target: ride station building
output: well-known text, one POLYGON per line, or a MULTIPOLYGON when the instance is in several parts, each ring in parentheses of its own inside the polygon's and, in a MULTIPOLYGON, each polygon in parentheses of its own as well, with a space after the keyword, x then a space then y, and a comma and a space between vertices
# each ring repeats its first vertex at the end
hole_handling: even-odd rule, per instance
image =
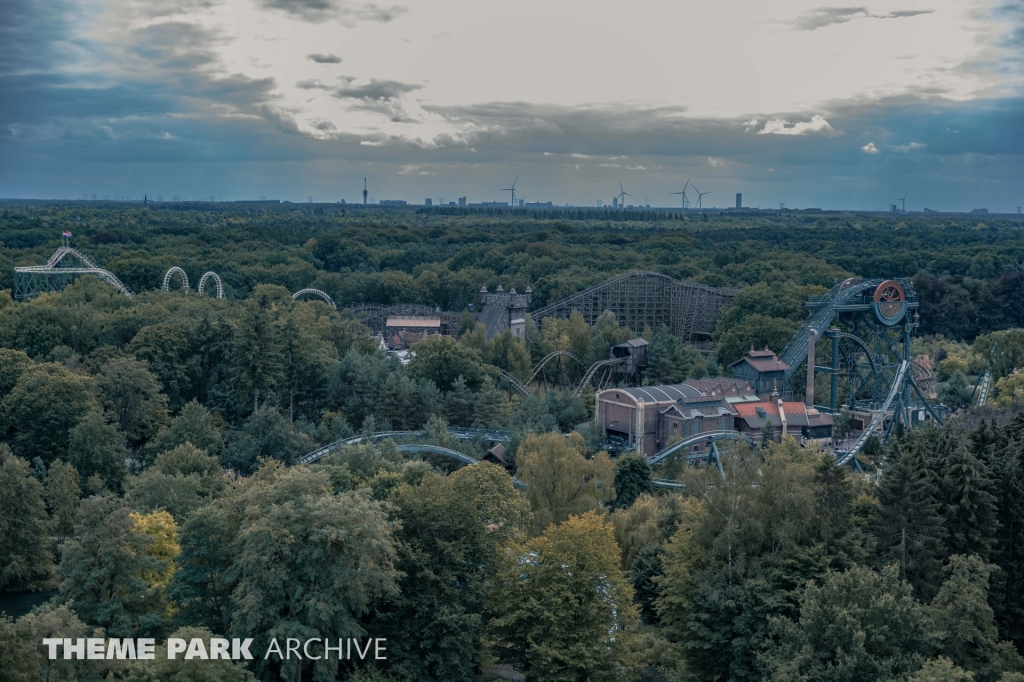
MULTIPOLYGON (((681 384, 609 389, 597 393, 595 399, 596 418, 607 440, 621 444, 623 450, 633 450, 648 456, 652 456, 671 442, 708 432, 732 430, 737 413, 721 390, 707 393, 685 382, 681 384)), ((703 442, 694 446, 695 452, 706 446, 703 442)))

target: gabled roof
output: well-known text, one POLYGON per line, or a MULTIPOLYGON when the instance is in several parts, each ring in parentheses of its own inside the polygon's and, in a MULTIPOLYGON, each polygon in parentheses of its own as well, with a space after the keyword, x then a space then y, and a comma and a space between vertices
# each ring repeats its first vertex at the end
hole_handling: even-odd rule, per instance
POLYGON ((750 364, 753 368, 759 372, 784 371, 788 370, 789 366, 785 363, 781 362, 776 354, 772 351, 766 348, 763 350, 755 350, 752 348, 738 360, 730 365, 730 368, 743 363, 750 364))
POLYGON ((681 400, 700 398, 705 397, 697 388, 684 384, 638 387, 614 389, 608 389, 616 392, 629 394, 635 399, 647 402, 675 402, 681 400))
POLYGON ((756 393, 754 389, 747 380, 721 377, 710 377, 701 379, 688 379, 684 383, 697 389, 707 395, 753 395, 756 393))

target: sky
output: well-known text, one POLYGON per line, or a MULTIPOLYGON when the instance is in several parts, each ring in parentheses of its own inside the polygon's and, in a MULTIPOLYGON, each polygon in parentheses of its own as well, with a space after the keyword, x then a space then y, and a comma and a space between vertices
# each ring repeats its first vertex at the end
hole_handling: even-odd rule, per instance
POLYGON ((1002 0, 895 0, 834 8, 813 0, 632 0, 521 0, 515 3, 473 0, 0 0, 0 198, 152 196, 230 200, 267 198, 315 202, 360 201, 364 176, 373 199, 502 201, 516 176, 517 199, 578 205, 609 204, 623 185, 631 205, 676 206, 686 182, 704 192, 704 206, 732 206, 739 191, 745 206, 883 210, 906 194, 906 209, 1017 211, 1024 197, 1024 2, 1002 0))

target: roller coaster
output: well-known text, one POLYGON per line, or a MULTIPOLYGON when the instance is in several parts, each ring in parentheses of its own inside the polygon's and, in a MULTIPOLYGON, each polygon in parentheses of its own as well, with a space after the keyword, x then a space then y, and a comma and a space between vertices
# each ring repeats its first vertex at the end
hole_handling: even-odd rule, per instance
MULTIPOLYGON (((926 412, 940 424, 943 416, 930 404, 917 380, 934 384, 930 370, 912 361, 912 334, 919 325, 917 296, 908 280, 849 279, 836 285, 827 294, 808 299, 809 314, 779 356, 786 365, 784 392, 792 394, 789 382, 801 366, 812 375, 808 382, 808 396, 812 395, 814 372, 829 375, 829 400, 820 410, 836 413, 841 403, 847 408, 871 415, 871 420, 858 439, 849 450, 837 451, 837 464, 856 464, 856 456, 872 436, 880 432, 885 439, 898 423, 909 429, 914 423, 913 414, 926 412), (810 352, 810 343, 818 341, 818 331, 831 344, 831 363, 827 366, 807 366, 817 355, 810 352), (918 402, 911 402, 911 391, 917 394, 918 402), (844 396, 840 402, 840 387, 844 396)), ((979 399, 987 393, 987 381, 979 399)))
POLYGON ((114 274, 100 267, 79 251, 67 245, 63 245, 54 252, 45 265, 37 266, 15 267, 14 298, 18 301, 28 301, 43 293, 60 293, 74 280, 83 275, 94 275, 127 297, 131 297, 132 293, 114 274))
POLYGON ((680 281, 662 274, 650 272, 630 272, 613 278, 531 312, 531 317, 538 322, 546 317, 567 318, 576 309, 592 327, 603 312, 608 310, 615 314, 618 324, 640 333, 647 327, 654 329, 663 323, 677 339, 690 344, 701 344, 709 341, 713 326, 722 310, 730 305, 739 290, 732 288, 718 288, 696 283, 680 281))
MULTIPOLYGON (((223 284, 219 275, 212 271, 206 271, 200 278, 197 288, 197 293, 201 296, 205 294, 207 282, 212 279, 216 286, 216 298, 223 298, 223 284)), ((169 291, 171 279, 174 275, 178 276, 182 284, 182 288, 185 292, 189 292, 190 286, 188 276, 184 270, 177 266, 173 266, 165 274, 162 286, 162 291, 169 291)))
MULTIPOLYGON (((316 462, 342 447, 354 445, 370 440, 417 438, 423 435, 423 431, 390 431, 366 435, 362 435, 340 440, 315 450, 300 458, 299 463, 308 465, 316 462)), ((426 452, 443 456, 465 465, 480 464, 479 460, 456 450, 432 444, 418 443, 400 443, 395 446, 398 452, 412 453, 415 459, 420 452, 426 452)), ((498 430, 451 427, 448 432, 459 440, 467 440, 481 438, 489 442, 507 442, 514 435, 510 432, 498 430)), ((663 489, 679 489, 685 487, 680 483, 670 479, 652 478, 655 487, 663 489)), ((526 490, 527 485, 513 477, 513 484, 517 489, 526 490)))
POLYGON ((313 288, 306 288, 295 292, 292 296, 292 300, 297 300, 300 296, 307 295, 313 295, 318 297, 332 307, 336 309, 336 305, 331 297, 325 292, 321 290, 313 288))

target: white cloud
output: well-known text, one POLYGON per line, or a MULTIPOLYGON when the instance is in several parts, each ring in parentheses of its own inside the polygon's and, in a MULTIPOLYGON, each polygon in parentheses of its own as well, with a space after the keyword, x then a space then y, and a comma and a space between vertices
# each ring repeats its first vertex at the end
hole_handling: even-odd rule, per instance
POLYGON ((708 164, 713 167, 717 168, 718 167, 723 167, 726 165, 726 161, 724 159, 716 158, 709 156, 707 159, 708 164))
POLYGON ((926 143, 910 142, 909 144, 903 145, 898 145, 893 147, 894 151, 906 153, 921 150, 927 147, 926 143))
POLYGON ((627 164, 626 169, 629 170, 646 170, 648 169, 644 166, 640 165, 634 166, 628 166, 627 164))
POLYGON ((872 154, 877 154, 879 151, 873 142, 870 142, 865 145, 861 147, 861 150, 867 153, 872 154))
POLYGON ((799 122, 793 123, 780 119, 772 119, 767 121, 763 129, 758 132, 761 134, 798 135, 820 133, 835 133, 835 130, 822 115, 814 115, 809 122, 799 122))
POLYGON ((422 170, 422 165, 416 165, 408 164, 406 165, 402 165, 398 173, 400 175, 432 175, 432 172, 422 170))

